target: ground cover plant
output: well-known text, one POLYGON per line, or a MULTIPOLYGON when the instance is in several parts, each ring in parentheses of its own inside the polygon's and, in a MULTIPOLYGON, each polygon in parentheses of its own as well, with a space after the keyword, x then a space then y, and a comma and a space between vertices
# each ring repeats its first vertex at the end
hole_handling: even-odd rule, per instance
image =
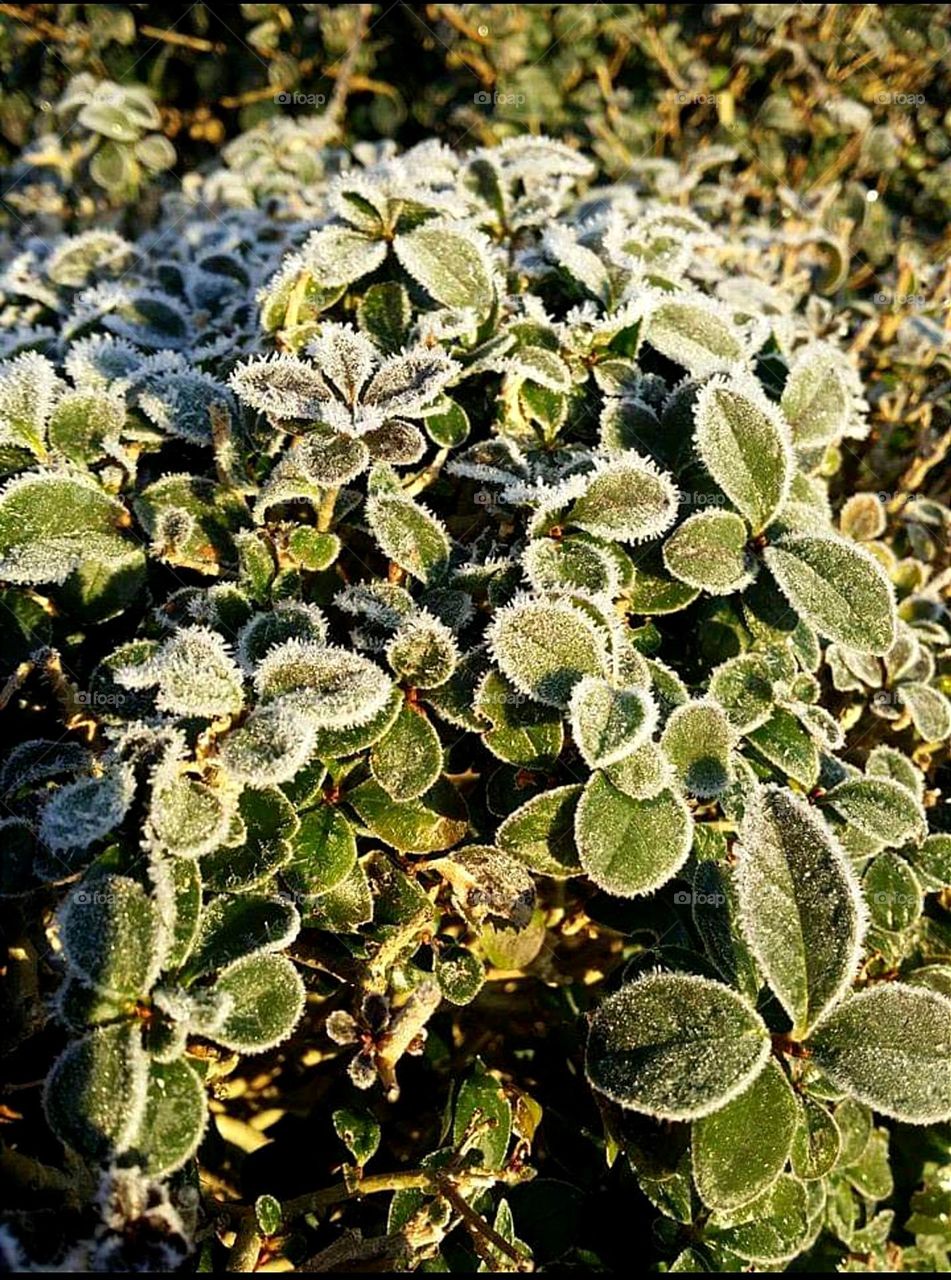
MULTIPOLYGON (((909 245, 884 274, 890 305, 843 295, 862 250, 805 210, 778 221, 770 198, 755 209, 722 148, 667 168, 646 160, 623 173, 603 152, 532 134, 453 151, 443 141, 342 146, 344 94, 310 129, 307 163, 289 176, 274 159, 307 125, 257 126, 166 196, 150 222, 64 228, 45 204, 13 234, 0 276, 0 707, 9 746, 0 769, 6 1044, 12 1087, 4 1104, 2 1259, 10 1270, 610 1270, 625 1264, 622 1214, 657 1268, 679 1270, 950 1270, 951 828, 947 807, 951 659, 942 274, 909 245)), ((125 126, 108 157, 132 211, 158 198, 164 135, 141 94, 118 97, 87 80, 71 87, 84 127, 125 126)), ((100 140, 69 180, 92 192, 100 140)))

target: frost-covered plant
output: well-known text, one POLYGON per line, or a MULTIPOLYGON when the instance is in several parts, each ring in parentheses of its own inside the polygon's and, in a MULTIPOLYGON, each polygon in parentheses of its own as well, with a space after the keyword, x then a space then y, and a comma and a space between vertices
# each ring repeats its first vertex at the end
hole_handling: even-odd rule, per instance
MULTIPOLYGON (((447 1011, 477 1001, 489 972, 541 967, 569 923, 611 927, 617 944, 577 990, 590 1019, 584 1065, 609 1137, 664 1220, 660 1236, 677 1269, 773 1268, 798 1257, 885 1255, 890 1230, 886 1119, 925 1125, 951 1118, 951 1017, 942 893, 951 887, 951 845, 934 780, 951 728, 947 691, 949 510, 932 500, 894 511, 867 493, 841 502, 830 482, 869 430, 860 384, 843 349, 817 334, 807 299, 785 294, 767 264, 740 289, 729 246, 696 213, 592 182, 595 168, 569 147, 533 137, 459 155, 430 143, 332 178, 313 226, 243 214, 171 247, 168 223, 139 245, 108 237, 26 249, 4 278, 15 297, 0 402, 9 480, 0 494, 0 566, 26 649, 7 697, 44 672, 85 748, 32 739, 15 748, 4 770, 7 894, 58 897, 52 924, 62 978, 53 1009, 67 1039, 46 1080, 46 1114, 54 1134, 88 1163, 174 1174, 194 1158, 206 1129, 208 1087, 245 1055, 311 1038, 346 1061, 351 1084, 392 1105, 406 1066, 447 1011), (64 659, 50 640, 73 637, 78 619, 90 632, 64 659)), ((434 1257, 461 1221, 485 1265, 525 1261, 507 1200, 475 1194, 522 1178, 529 1106, 477 1065, 455 1095, 452 1125, 390 1220, 422 1230, 434 1257)), ((361 1168, 379 1135, 360 1110, 333 1122, 361 1168)))

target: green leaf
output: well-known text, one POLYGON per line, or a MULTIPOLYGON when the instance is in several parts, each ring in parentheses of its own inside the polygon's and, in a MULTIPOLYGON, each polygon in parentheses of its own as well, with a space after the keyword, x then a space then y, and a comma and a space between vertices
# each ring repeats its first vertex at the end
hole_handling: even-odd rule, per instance
POLYGON ((184 474, 174 474, 165 476, 142 489, 134 503, 135 512, 152 545, 152 553, 169 564, 207 574, 218 574, 223 566, 237 563, 238 555, 235 535, 248 528, 251 522, 246 502, 236 490, 203 478, 184 474))
POLYGON ((281 1230, 283 1223, 283 1213, 280 1202, 277 1198, 271 1195, 265 1194, 256 1198, 254 1205, 255 1220, 262 1234, 267 1237, 276 1236, 281 1230))
POLYGON ((951 1001, 933 991, 896 982, 869 987, 845 1001, 826 1018, 809 1041, 815 1065, 854 1097, 884 1115, 912 1124, 932 1124, 951 1116, 951 1001))
POLYGON ((778 1062, 770 1061, 762 1072, 740 1095, 712 1114, 693 1121, 691 1140, 693 1175, 702 1200, 712 1210, 730 1210, 747 1203, 765 1192, 781 1174, 789 1156, 799 1116, 798 1102, 778 1062))
POLYGON ((745 1261, 763 1264, 778 1264, 796 1257, 807 1240, 810 1230, 807 1193, 804 1184, 791 1175, 782 1174, 762 1196, 737 1210, 711 1216, 707 1230, 708 1237, 745 1261))
POLYGON ((893 932, 899 932, 911 926, 921 915, 923 903, 922 889, 914 872, 905 860, 892 851, 885 851, 875 858, 866 871, 863 882, 864 893, 872 920, 878 927, 893 932))
POLYGON ((805 1095, 800 1095, 799 1100, 800 1114, 790 1153, 792 1171, 803 1181, 820 1180, 835 1167, 841 1153, 841 1136, 835 1119, 825 1105, 805 1095))
POLYGON ((731 782, 733 775, 731 755, 735 740, 735 733, 724 711, 714 702, 694 701, 675 708, 666 723, 660 741, 661 748, 685 789, 703 799, 721 794, 731 782))
POLYGON ((494 658, 502 672, 521 693, 547 705, 563 708, 567 706, 574 686, 585 675, 602 676, 608 667, 605 638, 586 614, 566 602, 520 599, 498 611, 488 631, 494 658))
POLYGON ((569 706, 573 735, 583 758, 591 769, 602 768, 619 761, 651 737, 657 721, 657 708, 649 694, 641 688, 617 689, 604 679, 585 675, 573 688, 569 706))
POLYGON ((823 798, 823 804, 827 804, 844 819, 865 835, 892 845, 899 845, 915 836, 922 837, 925 831, 924 814, 919 801, 901 783, 881 778, 859 778, 847 780, 830 789, 823 798))
POLYGON ((245 834, 244 842, 236 847, 223 847, 202 859, 202 874, 208 888, 217 892, 244 892, 256 888, 267 880, 291 858, 291 841, 299 825, 294 809, 278 787, 245 788, 239 799, 238 812, 245 834))
MULTIPOLYGON (((259 664, 255 677, 257 691, 265 701, 281 699, 285 706, 304 715, 317 729, 348 730, 367 724, 383 711, 391 697, 392 683, 380 667, 359 653, 334 646, 291 639, 271 649, 259 664)), ((315 739, 314 750, 322 750, 319 734, 315 739)))
POLYGON ((462 231, 448 224, 429 222, 406 234, 398 235, 393 243, 396 255, 404 269, 441 306, 453 308, 469 308, 481 315, 489 310, 495 298, 487 241, 476 233, 462 231))
POLYGON ((468 829, 468 814, 465 804, 457 790, 446 779, 441 779, 423 796, 407 801, 394 801, 375 780, 367 780, 347 794, 347 798, 363 822, 375 836, 400 851, 431 852, 447 849, 461 840, 468 829))
POLYGON ((650 798, 636 800, 619 789, 600 771, 591 775, 578 806, 575 821, 575 837, 582 867, 598 887, 618 897, 632 897, 651 893, 671 879, 684 864, 692 844, 693 822, 685 802, 671 790, 665 790, 650 798))
POLYGON ((485 746, 496 756, 507 763, 527 768, 541 768, 555 760, 561 752, 564 736, 561 714, 556 709, 532 701, 499 673, 490 670, 479 686, 475 696, 474 709, 477 716, 491 725, 484 733, 485 746))
POLYGON ((481 1152, 478 1168, 501 1169, 507 1155, 512 1126, 512 1109, 498 1080, 487 1071, 481 1060, 477 1059, 471 1071, 460 1086, 455 1101, 452 1131, 453 1146, 460 1152, 481 1152))
POLYGON ((743 934, 776 996, 793 1023, 793 1036, 801 1040, 831 1006, 841 999, 858 970, 865 919, 860 887, 847 859, 819 815, 806 802, 779 787, 760 788, 747 805, 737 851, 737 878, 743 934))
POLYGON ((144 1111, 139 1125, 124 1153, 123 1164, 134 1164, 151 1176, 167 1175, 182 1167, 195 1153, 202 1140, 207 1122, 208 1111, 204 1086, 197 1073, 183 1057, 168 1063, 149 1061, 144 1111))
POLYGON ((182 977, 185 982, 223 968, 240 958, 257 952, 281 950, 292 942, 299 931, 300 921, 297 911, 292 904, 278 898, 252 894, 223 895, 215 896, 207 905, 202 914, 198 935, 182 977))
POLYGON ((104 492, 91 476, 35 472, 15 477, 0 492, 0 578, 17 583, 63 583, 79 565, 98 561, 113 562, 125 559, 134 547, 118 531, 130 521, 122 503, 104 492))
POLYGON ((146 995, 158 974, 162 959, 160 944, 161 929, 158 907, 143 887, 132 879, 114 874, 88 878, 70 892, 60 919, 60 932, 67 961, 71 969, 82 981, 108 995, 135 998, 146 995))
POLYGON ((299 1021, 304 1008, 305 994, 303 983, 293 964, 284 956, 264 953, 245 956, 226 969, 213 988, 217 996, 231 1000, 230 1010, 221 1026, 215 1030, 213 1038, 222 1045, 242 1053, 257 1053, 273 1048, 288 1038, 299 1021))
POLYGON ((337 1136, 345 1145, 358 1166, 363 1167, 378 1150, 381 1138, 381 1128, 379 1123, 366 1109, 342 1108, 332 1112, 332 1121, 337 1136))
POLYGON ((463 1006, 471 1003, 483 986, 485 979, 485 970, 482 960, 469 948, 458 946, 448 946, 437 951, 434 963, 434 973, 443 996, 453 1004, 463 1006))
POLYGON ((823 636, 858 652, 882 655, 890 649, 895 639, 896 617, 893 590, 881 563, 862 547, 830 535, 800 534, 785 536, 764 551, 766 562, 793 608, 823 636))
POLYGON ((496 844, 505 852, 516 858, 534 871, 561 879, 577 874, 582 870, 574 838, 575 816, 582 785, 573 784, 547 790, 533 797, 505 818, 496 833, 496 844))
POLYGON ((786 501, 794 469, 794 465, 788 426, 752 378, 735 376, 710 378, 699 394, 694 411, 698 451, 711 476, 739 510, 750 522, 754 534, 760 533, 771 521, 786 501))
POLYGON ((387 647, 387 658, 392 668, 411 688, 431 689, 443 685, 451 676, 459 661, 458 648, 452 631, 440 621, 423 613, 408 620, 402 624, 387 647))
POLYGON ((396 493, 377 492, 367 498, 366 511, 369 526, 383 554, 414 577, 428 584, 445 571, 449 559, 451 546, 449 536, 442 524, 426 510, 408 498, 396 493))
POLYGON ((160 847, 174 854, 195 857, 211 852, 226 840, 232 815, 232 805, 226 805, 222 796, 204 783, 185 775, 173 776, 162 775, 155 780, 149 812, 150 829, 160 847))
POLYGON ((765 723, 746 733, 747 743, 754 748, 755 754, 764 758, 789 778, 810 789, 816 785, 819 775, 820 764, 818 747, 814 737, 805 729, 794 715, 784 708, 777 708, 765 723))
POLYGON ((749 530, 744 520, 733 512, 717 510, 699 511, 688 518, 668 537, 662 550, 665 566, 675 577, 691 586, 718 595, 725 595, 743 589, 751 579, 752 562, 747 552, 749 530))
POLYGON ((304 919, 305 926, 338 934, 353 933, 361 926, 371 921, 374 916, 375 904, 364 865, 358 860, 353 865, 347 875, 329 890, 310 900, 304 919))
POLYGON ((774 710, 773 673, 766 658, 762 654, 748 653, 728 660, 717 667, 711 675, 708 688, 709 697, 723 707, 731 724, 737 733, 744 734, 766 723, 774 710))
POLYGON ((770 1054, 770 1037, 759 1015, 742 997, 716 981, 688 974, 660 973, 646 975, 605 1000, 592 1018, 586 1057, 586 1074, 593 1087, 621 1106, 666 1120, 693 1120, 715 1112, 743 1092, 763 1070, 770 1054))
POLYGON ((938 690, 924 683, 909 681, 899 685, 896 691, 900 702, 910 715, 920 737, 926 742, 936 742, 943 741, 951 737, 951 701, 938 690))
POLYGON ((396 354, 406 347, 412 313, 406 288, 396 282, 384 282, 370 285, 356 310, 359 328, 372 339, 376 346, 388 354, 396 354))
POLYGON ((171 931, 164 960, 164 971, 174 971, 184 963, 197 937, 202 906, 202 888, 201 875, 197 862, 189 859, 171 859, 168 864, 174 907, 174 925, 171 931))
POLYGON ((695 301, 666 300, 654 308, 649 317, 645 337, 652 347, 696 376, 701 377, 743 361, 746 355, 741 334, 723 314, 703 296, 698 295, 695 301))
POLYGON ((936 833, 926 837, 917 848, 911 851, 908 855, 919 881, 926 892, 937 892, 945 888, 951 887, 951 834, 940 834, 936 833))
POLYGON ((278 784, 291 781, 307 763, 313 751, 315 732, 307 717, 279 703, 274 705, 256 708, 239 728, 233 730, 219 739, 219 757, 230 775, 239 782, 254 784, 278 784))
POLYGON ((585 479, 585 492, 571 506, 565 522, 596 536, 611 541, 635 543, 656 537, 670 526, 676 516, 679 494, 670 476, 657 468, 651 460, 631 454, 624 457, 607 460, 585 479))
POLYGON ((854 415, 858 379, 840 352, 830 346, 816 345, 804 350, 790 371, 783 390, 781 405, 783 413, 790 425, 797 445, 808 446, 824 444, 847 433, 854 415))
POLYGON ((370 767, 374 778, 394 800, 412 800, 422 795, 434 785, 442 772, 443 754, 438 734, 425 714, 407 701, 387 733, 375 743, 370 754, 370 767))
POLYGON ((299 829, 293 841, 293 853, 291 859, 282 869, 283 878, 294 892, 305 897, 327 893, 338 886, 352 871, 356 863, 357 853, 355 833, 345 814, 329 803, 322 803, 301 816, 299 829))
POLYGON ((137 1132, 145 1109, 148 1075, 148 1065, 137 1024, 125 1022, 97 1029, 69 1044, 54 1064, 47 1078, 43 1098, 47 1121, 56 1136, 86 1159, 93 1161, 110 1161, 127 1148, 137 1132))

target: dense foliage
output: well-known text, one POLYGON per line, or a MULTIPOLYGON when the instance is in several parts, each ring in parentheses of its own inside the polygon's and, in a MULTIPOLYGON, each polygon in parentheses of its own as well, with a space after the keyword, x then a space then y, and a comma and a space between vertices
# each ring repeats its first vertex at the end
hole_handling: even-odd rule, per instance
MULTIPOLYGON (((689 39, 653 6, 405 6, 389 22, 433 25, 444 70, 412 102, 414 128, 384 114, 400 48, 372 6, 241 6, 238 36, 206 5, 172 22, 146 6, 35 6, 7 15, 8 52, 50 77, 65 124, 51 186, 14 158, 10 240, 0 275, 0 707, 9 747, 1 767, 6 1040, 15 1079, 0 1167, 9 1213, 0 1248, 10 1269, 252 1269, 515 1270, 627 1266, 619 1215, 645 1238, 654 1264, 677 1270, 949 1270, 951 1191, 951 779, 951 526, 942 273, 913 245, 869 279, 863 227, 801 201, 777 231, 783 176, 753 204, 741 154, 795 134, 767 114, 747 117, 732 146, 683 147, 682 161, 632 158, 645 136, 632 98, 593 100, 640 65, 677 83, 693 53, 768 23, 742 88, 759 102, 794 31, 828 72, 846 29, 878 40, 877 71, 926 37, 898 7, 840 6, 723 6, 689 39), (177 186, 168 170, 195 158, 162 93, 218 143, 206 97, 304 85, 334 56, 324 114, 255 124, 177 186), (465 150, 429 138, 401 151, 378 134, 468 130, 473 69, 493 96, 465 150), (540 120, 590 148, 523 133, 503 94, 539 101, 540 120), (562 30, 564 49, 534 66, 562 30), (176 77, 206 67, 187 93, 176 77)), ((888 196, 926 221, 944 198, 912 162, 915 138, 903 137, 888 196)), ((852 113, 851 199, 883 168, 864 150, 878 126, 852 113)), ((29 99, 11 71, 1 120, 12 149, 25 143, 29 99)), ((814 145, 796 182, 833 181, 814 145)))

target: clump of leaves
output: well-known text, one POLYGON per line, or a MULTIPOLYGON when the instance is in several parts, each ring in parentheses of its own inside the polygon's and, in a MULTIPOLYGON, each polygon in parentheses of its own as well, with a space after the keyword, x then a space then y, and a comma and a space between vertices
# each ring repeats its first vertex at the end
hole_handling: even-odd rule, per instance
MULTIPOLYGON (((951 640, 939 554, 895 553, 891 514, 852 498, 836 517, 831 499, 846 440, 860 443, 869 427, 854 369, 840 347, 816 339, 808 295, 762 311, 730 299, 731 251, 694 214, 615 185, 588 189, 596 167, 564 144, 536 138, 457 155, 429 143, 336 176, 318 224, 265 236, 269 214, 250 213, 155 260, 144 244, 78 236, 11 265, 23 292, 0 382, 0 420, 9 479, 0 493, 0 571, 26 647, 5 693, 29 724, 34 695, 87 741, 79 751, 27 734, 5 767, 6 894, 36 908, 60 977, 52 1008, 64 1042, 46 1074, 45 1119, 76 1165, 183 1179, 196 1156, 242 1056, 345 1067, 331 1127, 352 1158, 343 1185, 307 1198, 262 1192, 235 1225, 233 1267, 322 1238, 321 1210, 363 1194, 392 1193, 387 1243, 405 1263, 524 1269, 530 1250, 517 1209, 540 1104, 469 1054, 446 1124, 411 1172, 363 1176, 408 1080, 445 1081, 453 1025, 510 991, 497 975, 534 973, 573 991, 563 1008, 576 1104, 601 1108, 608 1152, 627 1163, 660 1216, 663 1257, 678 1269, 731 1270, 889 1249, 889 1124, 932 1125, 951 1118, 951 1022, 943 900, 951 865, 934 779, 951 727, 942 663, 951 640), (597 960, 570 974, 572 937, 596 939, 597 960), (877 689, 895 694, 889 715, 873 709, 877 689), (37 609, 55 634, 35 643, 37 609), (299 242, 280 262, 283 233, 299 242)), ((947 534, 951 512, 932 502, 929 517, 947 534)))

